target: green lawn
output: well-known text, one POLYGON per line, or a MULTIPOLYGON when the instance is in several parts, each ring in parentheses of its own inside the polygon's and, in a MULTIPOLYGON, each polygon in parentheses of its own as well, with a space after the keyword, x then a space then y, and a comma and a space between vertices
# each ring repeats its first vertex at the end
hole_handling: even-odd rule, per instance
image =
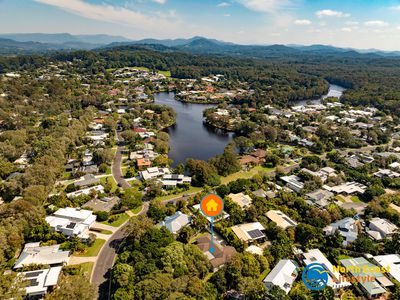
POLYGON ((360 200, 358 196, 352 196, 351 199, 353 202, 358 203, 362 203, 364 202, 360 200))
POLYGON ((106 171, 106 175, 111 175, 112 174, 112 170, 111 167, 108 167, 106 171))
POLYGON ((134 209, 130 210, 133 214, 135 214, 139 213, 142 209, 142 205, 134 209))
POLYGON ((338 256, 338 260, 347 259, 352 257, 344 254, 342 254, 338 256))
POLYGON ((136 67, 132 67, 135 69, 145 71, 151 71, 146 67, 140 67, 134 66, 136 67))
POLYGON ((108 177, 103 177, 100 179, 100 183, 104 185, 105 183, 106 185, 107 180, 110 181, 111 181, 112 187, 111 192, 115 192, 116 191, 118 187, 117 183, 114 178, 113 176, 106 176, 108 177))
POLYGON ((171 72, 169 71, 158 71, 158 73, 163 75, 167 77, 171 77, 171 72))
POLYGON ((276 168, 268 168, 260 166, 257 166, 248 171, 240 171, 236 173, 229 175, 225 177, 221 177, 221 182, 222 184, 226 184, 232 181, 234 181, 238 179, 247 179, 252 178, 252 177, 260 172, 270 172, 274 170, 276 168))
POLYGON ((73 254, 76 256, 83 257, 90 257, 97 256, 105 242, 105 240, 101 239, 96 239, 92 246, 86 249, 85 250, 85 251, 81 253, 77 253, 73 254))
POLYGON ((118 216, 118 219, 117 219, 111 223, 110 223, 107 221, 100 222, 103 224, 108 225, 115 227, 118 227, 122 225, 123 223, 129 219, 129 216, 125 213, 121 213, 123 214, 116 215, 114 216, 118 216))
POLYGON ((89 229, 92 231, 98 233, 107 235, 111 235, 113 232, 109 230, 97 228, 93 228, 93 227, 89 229))
POLYGON ((83 263, 76 266, 80 266, 83 274, 89 277, 90 279, 93 270, 94 264, 93 262, 86 262, 88 263, 83 263))
POLYGON ((181 192, 176 194, 169 195, 157 197, 154 199, 158 201, 163 201, 170 200, 176 198, 182 197, 184 194, 188 194, 200 192, 203 189, 199 187, 190 187, 189 190, 181 192))
POLYGON ((336 199, 341 202, 344 203, 346 202, 345 199, 344 200, 341 196, 337 195, 336 194, 335 199, 336 199))
POLYGON ((264 271, 260 274, 259 279, 261 281, 267 276, 270 270, 269 271, 268 269, 264 271))

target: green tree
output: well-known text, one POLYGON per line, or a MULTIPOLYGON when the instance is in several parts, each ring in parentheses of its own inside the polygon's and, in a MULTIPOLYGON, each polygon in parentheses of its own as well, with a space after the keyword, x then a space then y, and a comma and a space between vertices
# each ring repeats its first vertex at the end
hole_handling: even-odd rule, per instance
POLYGON ((86 277, 82 275, 75 275, 71 276, 63 276, 59 283, 59 288, 55 289, 53 292, 46 295, 45 300, 68 300, 73 299, 88 300, 92 300, 96 292, 96 290, 86 277))

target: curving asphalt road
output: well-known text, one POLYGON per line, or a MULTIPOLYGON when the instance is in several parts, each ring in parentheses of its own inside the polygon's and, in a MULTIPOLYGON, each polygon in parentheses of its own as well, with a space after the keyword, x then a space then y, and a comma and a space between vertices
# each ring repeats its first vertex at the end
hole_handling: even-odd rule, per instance
MULTIPOLYGON (((116 231, 102 248, 101 252, 99 253, 95 267, 92 274, 92 282, 98 289, 98 294, 96 299, 106 300, 110 299, 111 275, 112 267, 117 254, 121 243, 126 236, 126 227, 129 223, 129 221, 116 231)), ((142 210, 138 215, 143 215, 147 213, 148 207, 148 203, 144 203, 142 210)))

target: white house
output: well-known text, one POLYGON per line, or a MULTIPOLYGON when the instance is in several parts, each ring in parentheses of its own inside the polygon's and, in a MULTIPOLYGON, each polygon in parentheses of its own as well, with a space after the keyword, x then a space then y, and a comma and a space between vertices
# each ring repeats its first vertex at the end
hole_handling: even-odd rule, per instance
POLYGON ((141 171, 140 174, 143 179, 143 180, 147 181, 148 180, 159 178, 167 174, 170 174, 170 170, 167 168, 151 167, 144 171, 141 171))
POLYGON ((190 184, 191 182, 191 177, 182 175, 183 174, 167 174, 163 176, 161 180, 160 180, 164 188, 174 188, 178 185, 185 184, 190 184))
POLYGON ((280 260, 278 263, 266 277, 263 281, 267 289, 271 289, 274 286, 278 286, 287 294, 291 291, 292 286, 298 275, 298 266, 294 261, 290 260, 280 260))
POLYGON ((171 233, 175 234, 179 232, 182 228, 190 224, 192 218, 189 216, 179 211, 174 214, 175 215, 169 216, 168 216, 161 222, 159 224, 160 227, 166 227, 171 233))
POLYGON ((344 281, 340 281, 340 274, 339 272, 334 270, 333 266, 330 262, 325 256, 319 249, 311 249, 306 253, 302 253, 302 260, 305 266, 307 266, 310 264, 317 262, 320 264, 322 264, 328 275, 328 286, 332 287, 334 289, 338 289, 346 287, 351 286, 351 283, 349 282, 344 281))
POLYGON ((285 183, 286 182, 288 188, 289 188, 295 192, 299 193, 304 188, 304 184, 299 177, 295 175, 290 175, 292 176, 285 176, 281 177, 281 181, 282 179, 285 183))
POLYGON ((362 194, 366 191, 367 187, 364 185, 360 183, 354 182, 348 182, 337 186, 331 187, 324 185, 323 188, 336 194, 344 194, 348 195, 357 194, 362 194))
POLYGON ((95 191, 99 193, 104 193, 104 188, 102 185, 99 185, 91 187, 76 191, 69 193, 67 193, 67 197, 69 198, 73 198, 82 195, 88 195, 93 191, 95 191))
POLYGON ((38 270, 19 273, 18 272, 18 276, 21 276, 26 284, 25 288, 26 296, 29 298, 41 299, 48 291, 53 289, 57 285, 58 279, 61 273, 62 267, 54 267, 47 269, 38 270))
POLYGON ((58 266, 67 264, 69 260, 69 251, 64 251, 60 250, 60 245, 44 246, 40 246, 40 242, 35 243, 29 243, 25 244, 24 248, 14 265, 14 269, 18 269, 32 264, 41 265, 58 266))
POLYGON ((85 239, 89 237, 88 232, 91 226, 95 223, 96 219, 96 215, 93 215, 92 211, 80 209, 81 208, 72 208, 68 207, 66 208, 62 208, 55 212, 53 216, 47 216, 46 219, 47 222, 50 226, 53 231, 60 232, 69 237, 76 236, 80 238, 85 239))
POLYGON ((369 225, 369 231, 367 228, 366 233, 374 239, 379 241, 387 237, 391 237, 398 229, 396 225, 385 219, 377 218, 378 217, 371 219, 369 225))
POLYGON ((387 255, 382 255, 373 257, 374 261, 379 265, 377 266, 383 267, 389 271, 388 274, 390 277, 400 282, 400 255, 398 254, 389 254, 387 255))

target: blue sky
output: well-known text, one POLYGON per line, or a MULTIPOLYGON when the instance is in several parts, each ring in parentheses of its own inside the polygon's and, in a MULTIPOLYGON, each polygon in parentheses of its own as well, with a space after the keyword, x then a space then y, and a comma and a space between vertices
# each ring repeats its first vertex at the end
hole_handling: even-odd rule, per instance
POLYGON ((357 48, 377 48, 387 50, 400 50, 400 1, 388 0, 320 0, 186 0, 10 0, 0 0, 0 33, 33 32, 43 32, 47 33, 68 32, 74 34, 90 34, 101 33, 124 36, 132 39, 151 38, 170 38, 191 37, 197 35, 244 44, 325 44, 357 48))

